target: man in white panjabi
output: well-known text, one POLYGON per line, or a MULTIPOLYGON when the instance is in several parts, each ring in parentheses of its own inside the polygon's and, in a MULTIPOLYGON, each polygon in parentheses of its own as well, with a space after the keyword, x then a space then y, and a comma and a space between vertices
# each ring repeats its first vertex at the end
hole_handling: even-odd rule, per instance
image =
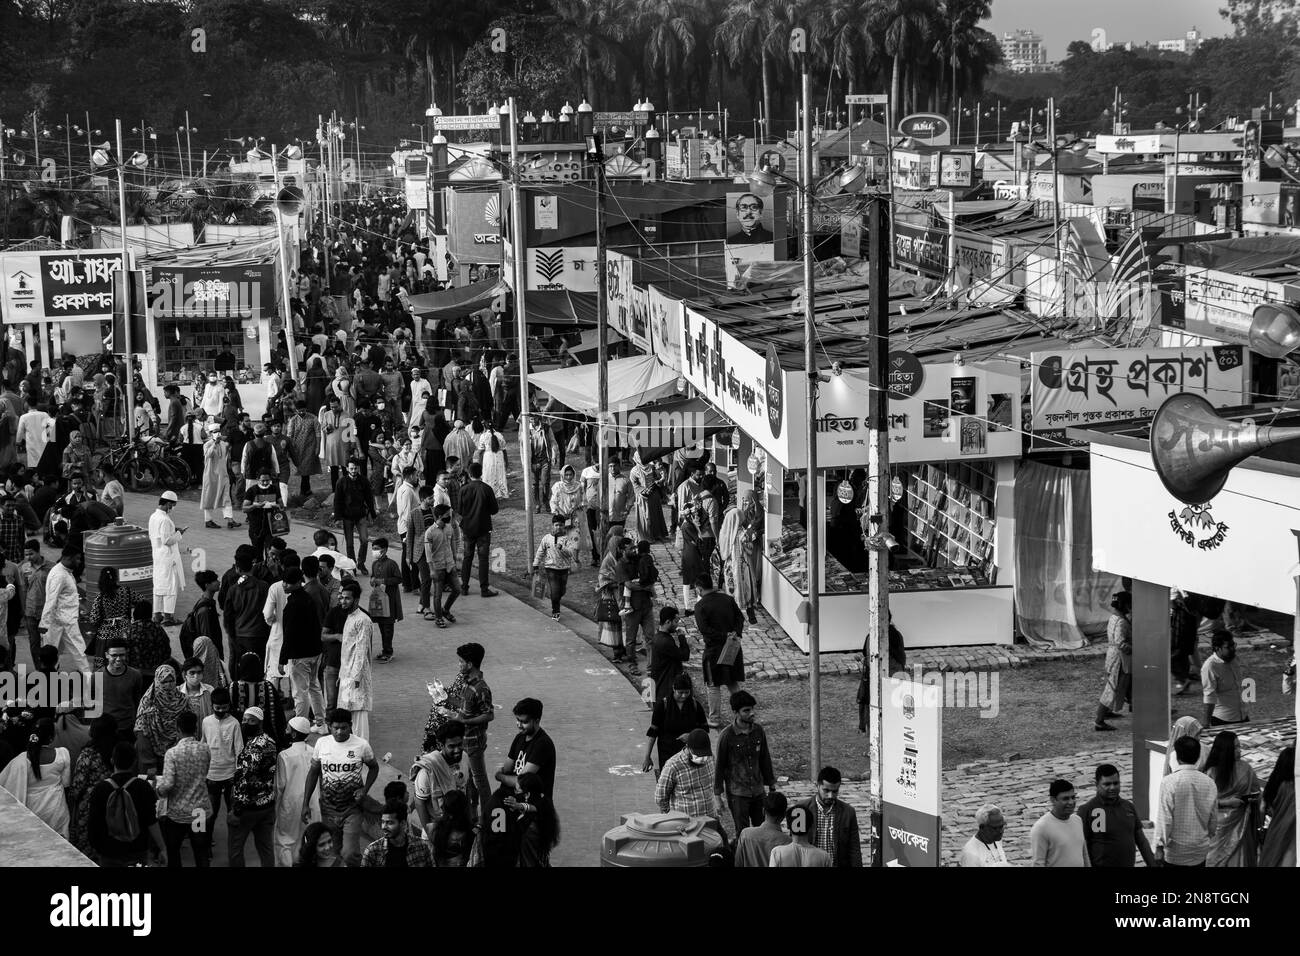
POLYGON ((1000 808, 991 804, 984 804, 976 813, 977 832, 963 847, 959 862, 961 867, 1009 867, 1002 845, 1002 838, 1005 827, 1005 820, 1000 808))
MULTIPOLYGON (((274 831, 274 849, 277 867, 292 867, 306 826, 302 819, 302 799, 314 751, 313 746, 306 741, 313 727, 307 717, 295 716, 288 721, 291 741, 290 746, 278 754, 274 781, 276 796, 276 819, 274 831)), ((320 819, 318 794, 313 794, 310 819, 314 822, 320 819)))
POLYGON ((45 600, 39 626, 42 645, 58 647, 60 669, 69 672, 75 671, 90 674, 91 667, 85 655, 85 641, 81 634, 79 620, 80 597, 76 578, 84 569, 84 555, 76 550, 65 548, 60 561, 51 568, 46 580, 45 600))
POLYGON ((170 515, 179 500, 174 491, 166 490, 160 497, 157 509, 149 518, 148 531, 153 557, 153 593, 154 621, 168 627, 177 624, 174 614, 177 597, 185 585, 180 543, 186 529, 178 529, 170 515))
POLYGON ((373 703, 371 656, 377 626, 366 612, 360 608, 361 586, 354 580, 349 579, 342 584, 339 597, 339 607, 349 613, 343 625, 337 706, 351 712, 353 733, 368 740, 369 716, 373 703))

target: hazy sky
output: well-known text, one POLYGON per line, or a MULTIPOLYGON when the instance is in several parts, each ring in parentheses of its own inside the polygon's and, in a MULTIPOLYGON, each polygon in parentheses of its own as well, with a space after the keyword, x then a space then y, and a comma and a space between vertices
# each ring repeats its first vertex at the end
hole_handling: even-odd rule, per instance
POLYGON ((1018 29, 1034 30, 1045 38, 1049 61, 1064 59, 1067 44, 1076 39, 1090 40, 1093 28, 1105 28, 1109 42, 1141 42, 1180 37, 1194 26, 1205 36, 1227 35, 1231 29, 1227 21, 1219 16, 1219 7, 1227 5, 1217 0, 1033 0, 992 0, 992 19, 985 25, 1000 38, 1003 32, 1018 29))

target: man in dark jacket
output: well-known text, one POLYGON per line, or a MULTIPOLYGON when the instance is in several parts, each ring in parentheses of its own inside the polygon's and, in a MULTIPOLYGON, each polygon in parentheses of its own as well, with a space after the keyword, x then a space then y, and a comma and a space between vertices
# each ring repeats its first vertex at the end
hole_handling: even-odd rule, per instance
POLYGON ((841 868, 862 868, 861 842, 856 811, 848 804, 837 799, 841 783, 841 774, 836 768, 828 766, 819 770, 817 795, 798 805, 805 810, 808 823, 810 842, 831 855, 831 866, 841 868))
POLYGON ((483 597, 497 596, 497 592, 489 587, 489 572, 488 563, 492 526, 492 516, 500 510, 494 490, 482 480, 482 466, 478 463, 470 463, 469 468, 470 479, 460 491, 459 500, 460 527, 464 537, 464 554, 462 564, 462 580, 468 588, 474 557, 478 555, 480 592, 483 597))
POLYGON ((756 700, 751 694, 742 690, 731 695, 730 705, 734 715, 732 723, 723 730, 718 737, 715 770, 714 793, 720 797, 725 793, 737 834, 747 826, 759 826, 763 821, 762 799, 765 787, 767 792, 776 791, 770 751, 764 729, 755 719, 756 700))
POLYGON ((360 463, 356 458, 347 462, 346 473, 339 480, 334 489, 334 521, 341 523, 345 536, 347 556, 357 562, 357 570, 364 575, 369 573, 365 565, 365 559, 368 546, 368 521, 374 521, 376 514, 373 493, 368 482, 361 477, 360 463), (354 548, 354 533, 360 538, 360 556, 354 548))
POLYGON ((724 686, 732 695, 740 690, 740 684, 745 678, 743 649, 738 652, 731 664, 721 664, 719 659, 728 637, 732 632, 740 636, 744 626, 744 617, 731 595, 714 590, 712 578, 707 572, 697 579, 696 587, 698 596, 693 613, 704 645, 702 652, 703 674, 707 690, 710 727, 721 728, 721 690, 724 686))
POLYGON ((670 695, 675 678, 683 672, 683 665, 690 653, 684 630, 678 624, 678 610, 670 605, 660 608, 658 627, 650 644, 648 670, 648 676, 653 680, 655 700, 660 700, 670 695))
POLYGON ((227 632, 231 636, 230 659, 230 673, 237 674, 239 660, 245 653, 252 652, 264 661, 266 646, 270 633, 270 628, 262 614, 269 588, 266 582, 252 573, 254 556, 250 552, 236 553, 236 576, 223 601, 223 617, 227 632))
POLYGON ((310 714, 318 727, 324 727, 324 699, 318 674, 320 657, 323 647, 321 638, 323 621, 317 601, 304 589, 304 576, 301 568, 291 567, 285 570, 283 577, 284 588, 287 595, 283 615, 283 642, 280 655, 280 664, 288 673, 293 695, 295 716, 306 717, 310 714))

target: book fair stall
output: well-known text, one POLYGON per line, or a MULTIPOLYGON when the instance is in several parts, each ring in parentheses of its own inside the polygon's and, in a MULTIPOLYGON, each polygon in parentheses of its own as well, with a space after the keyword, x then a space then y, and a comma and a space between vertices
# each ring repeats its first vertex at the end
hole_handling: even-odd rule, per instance
MULTIPOLYGON (((1014 473, 1021 452, 1019 363, 990 361, 966 365, 951 361, 924 365, 912 355, 897 353, 891 363, 893 379, 890 409, 891 513, 879 520, 891 537, 891 612, 909 647, 1012 643, 1013 637, 1014 473)), ((755 490, 764 511, 760 602, 803 650, 808 648, 799 606, 807 598, 806 413, 802 357, 769 341, 762 353, 762 339, 687 305, 682 309, 682 374, 708 402, 739 427, 738 493, 755 490)), ((823 506, 824 535, 816 559, 822 571, 822 650, 860 649, 867 612, 867 556, 861 531, 868 447, 866 370, 840 368, 823 379, 817 403, 818 460, 823 506)))

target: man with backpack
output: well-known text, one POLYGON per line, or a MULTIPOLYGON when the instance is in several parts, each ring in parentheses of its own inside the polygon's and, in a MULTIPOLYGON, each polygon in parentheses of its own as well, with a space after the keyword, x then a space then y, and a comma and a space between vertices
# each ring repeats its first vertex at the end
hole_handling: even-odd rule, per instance
POLYGON ((127 867, 144 864, 151 849, 157 865, 166 865, 167 855, 156 816, 157 794, 148 781, 134 776, 137 759, 135 745, 119 741, 112 753, 113 775, 99 782, 91 792, 88 815, 89 842, 101 867, 127 867))

